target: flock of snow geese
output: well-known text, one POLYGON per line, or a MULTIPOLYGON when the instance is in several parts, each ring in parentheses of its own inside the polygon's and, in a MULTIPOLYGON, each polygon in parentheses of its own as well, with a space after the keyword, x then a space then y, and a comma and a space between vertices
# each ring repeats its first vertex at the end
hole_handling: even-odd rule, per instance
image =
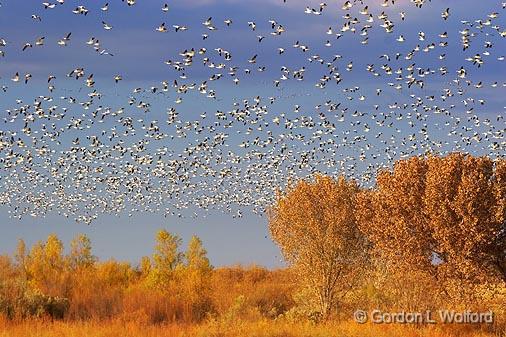
MULTIPOLYGON (((160 55, 164 79, 141 85, 127 77, 130 70, 98 76, 93 66, 120 57, 122 48, 105 46, 100 35, 86 37, 86 24, 69 33, 63 24, 58 39, 41 34, 49 12, 64 16, 84 16, 95 23, 103 36, 124 28, 115 20, 114 11, 137 11, 139 0, 119 0, 97 7, 68 0, 52 0, 35 7, 27 28, 31 39, 21 41, 0 35, 0 107, 4 110, 0 131, 0 202, 14 218, 46 216, 50 211, 88 224, 102 214, 131 215, 136 212, 156 212, 171 216, 195 216, 210 209, 221 210, 240 218, 246 210, 261 214, 274 200, 276 190, 284 188, 289 182, 316 173, 343 174, 371 187, 378 169, 391 166, 394 161, 414 155, 459 151, 499 158, 505 156, 505 28, 503 19, 506 3, 496 2, 494 12, 483 12, 476 1, 463 19, 437 0, 333 0, 313 6, 296 0, 263 1, 276 11, 265 10, 265 19, 242 20, 246 13, 233 18, 240 3, 216 1, 213 6, 223 6, 220 16, 199 18, 199 24, 181 22, 178 5, 161 2, 157 9, 166 15, 166 22, 145 22, 151 27, 142 34, 164 34, 178 41, 166 55, 160 55), (96 58, 93 64, 73 66, 63 73, 50 71, 42 77, 26 69, 14 59, 20 55, 27 59, 37 48, 72 48, 79 43, 96 58), (242 41, 225 46, 227 39, 220 36, 237 31, 242 41), (437 8, 437 17, 421 18, 418 13, 429 7, 437 8), (192 31, 199 39, 186 38, 192 31)), ((1 0, 0 12, 8 10, 7 0, 1 0)))

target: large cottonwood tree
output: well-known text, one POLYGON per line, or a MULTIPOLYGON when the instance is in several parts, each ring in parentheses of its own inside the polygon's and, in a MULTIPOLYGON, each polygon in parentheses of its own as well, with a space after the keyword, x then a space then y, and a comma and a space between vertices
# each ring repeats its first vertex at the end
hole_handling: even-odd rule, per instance
POLYGON ((316 298, 320 312, 324 318, 328 317, 336 307, 341 298, 356 285, 367 257, 367 244, 355 221, 354 208, 355 197, 360 189, 354 181, 346 181, 342 176, 336 180, 329 177, 317 176, 313 181, 302 180, 292 187, 288 188, 287 192, 279 195, 276 204, 269 210, 269 226, 272 237, 280 247, 285 258, 297 271, 301 281, 307 285, 316 298))
POLYGON ((357 197, 358 205, 357 217, 361 228, 383 257, 395 262, 407 270, 411 269, 424 270, 434 275, 441 280, 453 279, 468 282, 480 282, 493 279, 506 280, 506 160, 493 160, 487 157, 474 157, 462 154, 452 154, 445 157, 430 156, 426 158, 417 157, 397 162, 392 170, 384 170, 377 175, 377 188, 362 193, 357 197))

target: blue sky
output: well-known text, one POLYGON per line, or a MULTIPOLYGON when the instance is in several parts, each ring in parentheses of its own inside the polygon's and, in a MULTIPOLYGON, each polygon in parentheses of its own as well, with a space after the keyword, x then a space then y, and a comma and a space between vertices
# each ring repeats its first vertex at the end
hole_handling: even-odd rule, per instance
MULTIPOLYGON (((168 107, 174 107, 177 94, 142 94, 138 97, 151 103, 151 110, 147 116, 126 105, 133 88, 158 86, 162 80, 200 83, 218 71, 202 66, 200 57, 194 61, 195 65, 185 71, 188 79, 180 79, 180 74, 164 63, 165 60, 181 60, 179 53, 186 49, 206 47, 212 61, 221 62, 214 49, 219 47, 231 51, 241 84, 235 87, 230 76, 209 85, 218 93, 218 100, 211 100, 193 93, 183 97, 183 103, 176 108, 189 121, 205 111, 211 114, 218 110, 232 109, 232 103, 257 96, 278 98, 271 109, 275 114, 292 112, 294 104, 300 104, 305 115, 318 117, 314 107, 328 100, 341 102, 350 110, 371 111, 374 103, 388 110, 388 105, 411 102, 410 93, 423 96, 440 95, 442 87, 450 87, 457 70, 464 65, 474 83, 481 81, 487 84, 483 89, 466 88, 465 96, 486 100, 486 105, 475 104, 473 113, 492 120, 505 112, 504 87, 492 88, 488 85, 495 81, 502 83, 506 77, 506 66, 496 58, 505 55, 504 40, 487 27, 474 38, 470 50, 462 52, 460 42, 461 20, 485 20, 490 13, 499 12, 499 18, 493 22, 504 27, 505 22, 500 2, 463 0, 434 0, 418 10, 407 0, 399 0, 395 6, 381 7, 379 1, 364 1, 376 17, 384 10, 395 23, 395 33, 386 34, 376 21, 369 33, 369 43, 365 46, 359 43, 363 38, 358 34, 347 33, 338 39, 325 34, 329 26, 338 32, 346 12, 341 9, 342 2, 329 1, 322 15, 304 15, 305 6, 318 7, 320 1, 282 0, 211 0, 167 1, 171 10, 166 14, 160 10, 165 1, 140 1, 130 8, 120 1, 109 1, 109 10, 104 13, 99 9, 106 1, 67 1, 53 9, 45 10, 40 1, 1 0, 0 15, 0 38, 7 40, 4 57, 0 57, 0 85, 8 86, 7 92, 0 94, 0 112, 17 107, 16 98, 30 104, 36 96, 47 93, 47 75, 56 75, 54 96, 73 96, 85 100, 87 91, 82 89, 82 82, 64 77, 75 67, 85 67, 87 75, 93 72, 97 89, 104 95, 98 104, 116 109, 126 106, 129 113, 150 120, 164 120, 168 107), (443 51, 419 52, 413 61, 401 59, 391 63, 404 68, 415 62, 417 67, 436 69, 444 64, 448 68, 449 76, 428 79, 425 89, 399 92, 385 85, 388 79, 384 77, 372 78, 364 69, 367 64, 374 64, 378 70, 385 62, 378 57, 385 53, 393 57, 397 51, 404 54, 416 46, 440 40, 436 34, 449 32, 446 60, 440 62, 436 56, 443 51), (317 89, 313 86, 326 70, 325 65, 307 62, 307 58, 317 54, 327 61, 336 54, 342 55, 342 59, 336 63, 343 79, 341 86, 328 86, 325 90, 317 89), (276 89, 271 82, 280 76, 282 65, 293 69, 306 68, 305 82, 291 80, 276 89), (463 59, 483 51, 483 44, 490 39, 495 45, 484 66, 478 69, 463 59), (348 100, 342 89, 357 86, 369 97, 366 101, 348 100), (115 56, 99 55, 84 43, 91 37, 98 38, 104 48, 115 56), (28 85, 14 84, 10 79, 16 71, 23 75, 28 72, 33 76, 28 85), (271 36, 270 19, 284 26, 287 32, 278 37, 271 36), (23 44, 45 36, 45 46, 21 51, 23 44), (219 31, 209 32, 201 23, 211 16, 219 31), (72 31, 69 46, 60 48, 55 42, 72 31), (90 10, 88 15, 76 15, 71 12, 77 5, 84 5, 90 10), (292 47, 296 40, 311 48, 306 54, 292 47), (171 29, 173 24, 189 26, 188 32, 176 33, 171 29), (451 8, 450 20, 444 22, 439 15, 447 7, 451 8), (154 31, 163 21, 171 31, 163 34, 154 31), (378 87, 385 88, 382 97, 375 97, 374 90, 378 87), (117 74, 123 75, 123 81, 116 85, 112 79, 117 74), (258 29, 253 32, 248 26, 247 21, 255 21, 258 29), (426 41, 421 41, 416 37, 421 30, 427 35, 426 41), (258 53, 256 65, 248 64, 247 60, 258 53), (354 72, 345 71, 346 65, 353 60, 354 72), (113 30, 103 30, 102 21, 112 25, 113 30), (244 75, 244 67, 252 68, 254 75, 244 75), (223 21, 229 18, 233 20, 232 27, 226 27, 223 21), (400 34, 407 38, 402 45, 396 41, 400 34), (42 22, 30 18, 32 14, 41 15, 42 22), (283 55, 276 54, 278 46, 286 49, 283 55), (406 21, 400 21, 400 11, 406 12, 406 21), (257 35, 265 35, 265 40, 258 44, 257 35), (266 72, 255 71, 258 66, 266 66, 266 72), (203 42, 201 33, 209 33, 209 38, 203 42), (331 40, 332 47, 325 47, 326 40, 331 40)), ((235 219, 229 213, 197 211, 200 216, 196 218, 165 217, 161 214, 137 213, 131 216, 102 215, 89 226, 53 213, 44 218, 25 217, 20 220, 9 218, 9 207, 2 207, 0 215, 0 253, 12 252, 19 237, 31 243, 43 239, 50 233, 58 233, 67 244, 74 234, 83 232, 91 237, 97 255, 102 258, 114 257, 134 262, 151 253, 155 231, 161 227, 180 234, 186 242, 194 233, 202 238, 214 265, 257 263, 271 267, 281 265, 279 250, 268 238, 267 219, 245 209, 243 218, 235 219)), ((485 129, 468 122, 461 96, 435 103, 443 108, 455 104, 454 113, 461 116, 465 125, 480 133, 485 129)), ((427 122, 433 138, 447 141, 447 130, 443 127, 444 117, 433 116, 427 122)), ((476 154, 490 154, 479 144, 473 144, 467 150, 476 154)), ((404 120, 397 124, 402 137, 412 132, 404 120)), ((193 139, 184 139, 171 145, 176 151, 185 147, 193 139)), ((4 131, 22 127, 22 123, 15 122, 2 125, 4 131)), ((371 145, 381 150, 381 145, 373 140, 374 128, 368 138, 371 145)), ((357 3, 350 13, 355 17, 363 6, 357 3)), ((355 149, 341 149, 343 156, 356 154, 355 149)), ((234 134, 231 143, 243 141, 244 136, 234 134)), ((77 116, 85 112, 71 107, 71 112, 77 116)), ((69 142, 74 134, 63 136, 62 142, 69 142)), ((498 130, 505 130, 503 120, 496 125, 498 130)), ((114 121, 106 121, 103 127, 111 127, 114 121)), ((99 130, 91 128, 86 134, 92 135, 99 130)), ((348 114, 346 123, 355 121, 348 114)), ((505 155, 502 149, 493 156, 505 155)), ((363 123, 367 118, 356 117, 363 123)), ((55 99, 55 104, 65 104, 55 99)))

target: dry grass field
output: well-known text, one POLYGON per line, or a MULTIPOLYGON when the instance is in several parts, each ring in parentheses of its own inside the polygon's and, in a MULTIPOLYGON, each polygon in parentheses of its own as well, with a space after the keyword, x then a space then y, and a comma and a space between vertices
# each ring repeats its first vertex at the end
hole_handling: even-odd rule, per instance
POLYGON ((352 321, 338 323, 316 324, 309 322, 299 322, 263 320, 251 322, 247 321, 221 322, 215 321, 197 324, 175 324, 147 325, 140 322, 132 321, 127 322, 119 320, 103 321, 68 322, 57 321, 53 322, 40 320, 17 322, 0 321, 0 337, 75 337, 79 336, 96 337, 246 337, 385 337, 489 337, 504 336, 504 332, 492 332, 472 326, 430 326, 420 327, 401 325, 379 325, 367 324, 361 325, 352 321))

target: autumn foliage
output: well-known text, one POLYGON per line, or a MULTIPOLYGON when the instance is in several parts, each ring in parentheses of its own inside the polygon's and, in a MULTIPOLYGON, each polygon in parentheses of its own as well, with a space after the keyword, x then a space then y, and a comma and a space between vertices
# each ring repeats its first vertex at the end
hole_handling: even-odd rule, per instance
POLYGON ((278 194, 276 202, 268 212, 269 228, 273 239, 279 246, 288 265, 286 269, 272 270, 254 266, 212 267, 201 239, 195 236, 183 248, 181 238, 164 230, 157 232, 152 256, 143 257, 137 265, 113 260, 100 261, 93 255, 92 244, 86 236, 78 235, 66 249, 55 234, 29 248, 21 239, 12 255, 0 257, 0 336, 73 336, 85 331, 87 335, 110 336, 409 336, 501 336, 506 330, 506 160, 453 154, 445 157, 417 157, 397 162, 394 167, 378 173, 376 187, 365 188, 350 180, 320 176, 297 182, 278 194), (389 326, 359 325, 351 320, 355 309, 375 309, 387 311, 418 311, 444 309, 469 310, 493 310, 496 322, 490 326, 389 326))
POLYGON ((474 284, 501 280, 506 283, 506 160, 500 160, 495 163, 487 157, 476 158, 460 154, 454 154, 447 157, 412 158, 397 163, 392 171, 383 171, 378 176, 376 189, 364 192, 360 195, 357 207, 361 228, 373 243, 377 251, 382 253, 384 258, 402 264, 402 269, 424 271, 438 279, 442 285, 451 280, 474 284))
POLYGON ((140 324, 183 323, 197 323, 217 316, 225 319, 275 317, 287 311, 293 304, 290 294, 293 287, 289 277, 289 270, 270 271, 257 266, 245 267, 212 268, 201 240, 197 237, 191 238, 186 249, 181 251, 181 238, 164 230, 157 232, 153 255, 142 259, 138 266, 112 260, 101 262, 92 254, 91 241, 81 234, 72 241, 69 253, 65 256, 63 243, 54 235, 50 235, 45 242, 38 242, 29 251, 21 239, 13 256, 0 256, 0 316, 15 321, 34 319, 62 319, 67 321, 98 320, 111 320, 133 321, 140 324))
POLYGON ((321 176, 317 176, 314 182, 301 181, 284 195, 279 196, 276 206, 270 210, 269 223, 273 239, 279 244, 286 259, 297 271, 302 278, 309 291, 314 293, 319 313, 325 318, 334 310, 344 296, 359 283, 367 262, 368 244, 365 237, 359 229, 355 218, 354 203, 359 189, 356 183, 346 181, 342 176, 337 180, 321 176))
POLYGON ((336 179, 316 175, 313 180, 300 181, 280 195, 269 213, 269 225, 273 238, 279 245, 288 263, 299 275, 299 286, 306 288, 306 302, 316 301, 313 312, 323 318, 345 312, 347 307, 365 307, 406 310, 434 310, 438 308, 495 308, 500 318, 504 313, 506 298, 506 160, 457 154, 444 157, 415 157, 397 162, 392 170, 386 169, 378 173, 376 186, 370 189, 360 188, 352 181, 346 181, 342 176, 336 179))

